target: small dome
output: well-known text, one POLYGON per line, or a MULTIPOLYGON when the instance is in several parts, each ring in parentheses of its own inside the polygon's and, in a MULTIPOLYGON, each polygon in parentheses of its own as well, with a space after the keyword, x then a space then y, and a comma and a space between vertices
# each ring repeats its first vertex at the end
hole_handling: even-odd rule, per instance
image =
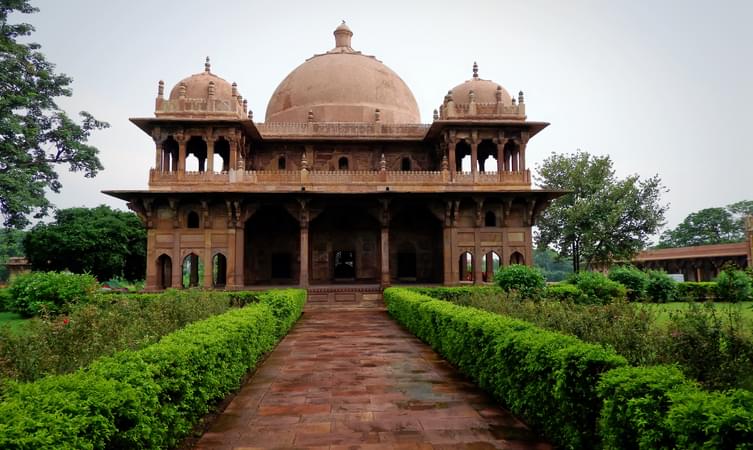
POLYGON ((497 103, 498 97, 501 97, 501 103, 505 106, 512 106, 512 98, 508 92, 500 85, 490 80, 485 80, 478 77, 478 65, 474 62, 473 71, 473 77, 469 80, 456 86, 451 90, 453 102, 465 104, 470 102, 470 92, 473 91, 476 103, 489 104, 497 103))
POLYGON ((394 72, 374 57, 361 54, 350 47, 353 33, 344 22, 334 31, 336 47, 328 52, 310 58, 291 72, 279 85, 269 101, 266 113, 266 122, 307 122, 311 111, 314 122, 374 122, 378 116, 382 123, 420 123, 420 117, 416 100, 405 82, 394 72))
POLYGON ((192 75, 178 82, 172 89, 169 96, 169 100, 176 100, 180 98, 182 86, 185 86, 185 98, 203 99, 208 97, 210 83, 214 83, 214 94, 215 98, 229 101, 233 99, 233 86, 228 82, 210 71, 210 65, 208 56, 205 63, 205 71, 192 75))

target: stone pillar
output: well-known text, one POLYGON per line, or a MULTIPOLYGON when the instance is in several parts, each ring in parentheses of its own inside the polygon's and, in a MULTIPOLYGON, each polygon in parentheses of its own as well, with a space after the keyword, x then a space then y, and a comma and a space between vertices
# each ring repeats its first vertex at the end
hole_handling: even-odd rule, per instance
POLYGON ((210 135, 207 139, 206 143, 207 151, 207 158, 206 171, 210 173, 214 172, 213 160, 214 158, 214 142, 210 135))
POLYGON ((186 161, 186 149, 187 141, 185 137, 179 137, 178 140, 178 172, 185 173, 186 161))
POLYGON ((149 290, 155 290, 161 288, 157 284, 157 269, 155 249, 156 237, 156 231, 152 228, 147 228, 147 240, 146 263, 145 289, 149 290))
POLYGON ((448 146, 448 150, 449 156, 448 155, 449 162, 450 180, 453 181, 456 179, 457 164, 456 157, 456 152, 457 140, 451 140, 448 146))
POLYGON ((299 285, 302 287, 308 287, 309 283, 309 234, 308 223, 301 223, 300 230, 300 247, 299 251, 300 255, 300 264, 299 285))
POLYGON ((235 270, 236 266, 235 246, 236 236, 236 228, 231 224, 229 224, 227 230, 227 256, 226 260, 227 264, 226 271, 226 286, 229 288, 237 287, 235 270))
POLYGON ((515 172, 519 171, 519 164, 520 150, 520 146, 518 145, 512 153, 512 166, 511 171, 515 172))
POLYGON ((381 202, 381 214, 380 218, 381 232, 380 239, 381 275, 381 286, 386 287, 390 285, 390 267, 389 263, 390 259, 389 238, 390 213, 389 208, 389 200, 383 199, 381 202))
POLYGON ((244 263, 245 243, 244 245, 245 231, 244 224, 240 222, 236 224, 235 235, 235 287, 241 288, 245 285, 244 272, 244 263))
POLYGON ((456 281, 453 277, 455 262, 453 256, 453 241, 452 243, 453 229, 451 226, 445 225, 443 228, 443 285, 453 285, 456 281))
POLYGON ((497 148, 497 171, 501 181, 502 174, 505 170, 505 159, 504 148, 507 142, 507 139, 497 139, 495 141, 497 148))
POLYGON ((381 245, 381 287, 388 287, 390 284, 389 249, 389 226, 382 225, 381 230, 381 237, 380 241, 381 245))
POLYGON ((299 285, 306 288, 309 284, 309 219, 308 200, 304 199, 299 199, 299 223, 300 229, 299 260, 299 285))
POLYGON ((155 138, 156 151, 155 158, 155 172, 162 172, 164 167, 164 154, 161 143, 155 138))
MULTIPOLYGON (((204 273, 203 288, 213 288, 213 259, 211 237, 211 229, 204 229, 204 273)), ((211 220, 211 219, 205 216, 205 220, 211 220)))
POLYGON ((471 149, 471 169, 474 181, 477 181, 478 177, 478 144, 475 140, 470 143, 471 149))
POLYGON ((237 170, 238 153, 239 149, 238 142, 237 138, 231 137, 229 140, 229 169, 233 170, 237 170))

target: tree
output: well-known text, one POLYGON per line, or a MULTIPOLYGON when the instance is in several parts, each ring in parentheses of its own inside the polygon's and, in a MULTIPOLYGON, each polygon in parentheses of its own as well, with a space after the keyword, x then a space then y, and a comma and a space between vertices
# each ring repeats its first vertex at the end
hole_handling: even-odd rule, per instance
POLYGON ((541 215, 535 237, 538 248, 553 247, 562 257, 572 257, 574 272, 579 271, 582 261, 589 268, 599 265, 606 265, 615 260, 629 260, 646 244, 648 237, 662 227, 667 206, 660 203, 660 196, 666 190, 657 175, 642 181, 638 175, 631 175, 624 179, 618 179, 613 169, 613 163, 609 156, 594 156, 578 150, 576 153, 560 155, 554 153, 537 166, 536 183, 545 188, 571 191, 551 204, 541 215))
POLYGON ((738 202, 722 207, 706 208, 690 214, 679 224, 673 229, 665 231, 661 236, 657 248, 683 247, 738 242, 745 240, 745 227, 744 220, 746 216, 753 215, 753 201, 746 200, 738 202))
POLYGON ((107 206, 102 205, 95 208, 73 208, 58 210, 55 215, 57 220, 49 224, 37 223, 27 234, 24 240, 25 252, 34 270, 58 271, 67 270, 76 273, 92 273, 102 282, 115 277, 123 277, 130 280, 143 279, 145 272, 146 232, 139 218, 133 213, 114 210, 107 206))
POLYGON ((0 0, 0 95, 0 211, 4 226, 21 229, 29 224, 28 216, 33 213, 38 218, 47 214, 52 205, 45 196, 45 189, 58 193, 62 186, 54 167, 66 163, 71 171, 82 171, 85 177, 94 177, 102 167, 96 148, 86 143, 92 131, 109 127, 107 123, 98 121, 89 113, 81 111, 82 125, 74 122, 55 102, 56 97, 72 95, 70 85, 72 80, 65 75, 55 73, 53 64, 47 61, 36 43, 25 44, 17 41, 20 37, 29 36, 35 29, 27 23, 8 24, 8 16, 14 12, 28 14, 38 11, 25 0, 0 0))

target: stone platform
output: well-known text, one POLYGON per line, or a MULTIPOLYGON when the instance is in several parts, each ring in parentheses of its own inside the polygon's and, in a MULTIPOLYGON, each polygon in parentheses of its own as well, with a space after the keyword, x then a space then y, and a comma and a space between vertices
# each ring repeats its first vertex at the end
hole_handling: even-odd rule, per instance
POLYGON ((300 321, 263 364, 194 448, 222 450, 289 448, 333 449, 552 449, 550 445, 530 431, 525 425, 501 408, 429 348, 389 318, 383 309, 337 309, 329 311, 320 306, 307 309, 300 321))

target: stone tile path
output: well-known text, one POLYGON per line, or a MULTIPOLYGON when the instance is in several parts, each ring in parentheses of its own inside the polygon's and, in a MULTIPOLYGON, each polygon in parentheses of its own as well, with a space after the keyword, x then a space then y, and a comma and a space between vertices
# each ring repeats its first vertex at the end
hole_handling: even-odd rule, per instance
POLYGON ((198 443, 195 449, 238 450, 269 448, 353 449, 552 449, 552 447, 530 431, 508 412, 494 405, 491 399, 465 379, 428 347, 392 321, 384 310, 336 310, 316 309, 307 311, 291 332, 264 363, 198 443))

